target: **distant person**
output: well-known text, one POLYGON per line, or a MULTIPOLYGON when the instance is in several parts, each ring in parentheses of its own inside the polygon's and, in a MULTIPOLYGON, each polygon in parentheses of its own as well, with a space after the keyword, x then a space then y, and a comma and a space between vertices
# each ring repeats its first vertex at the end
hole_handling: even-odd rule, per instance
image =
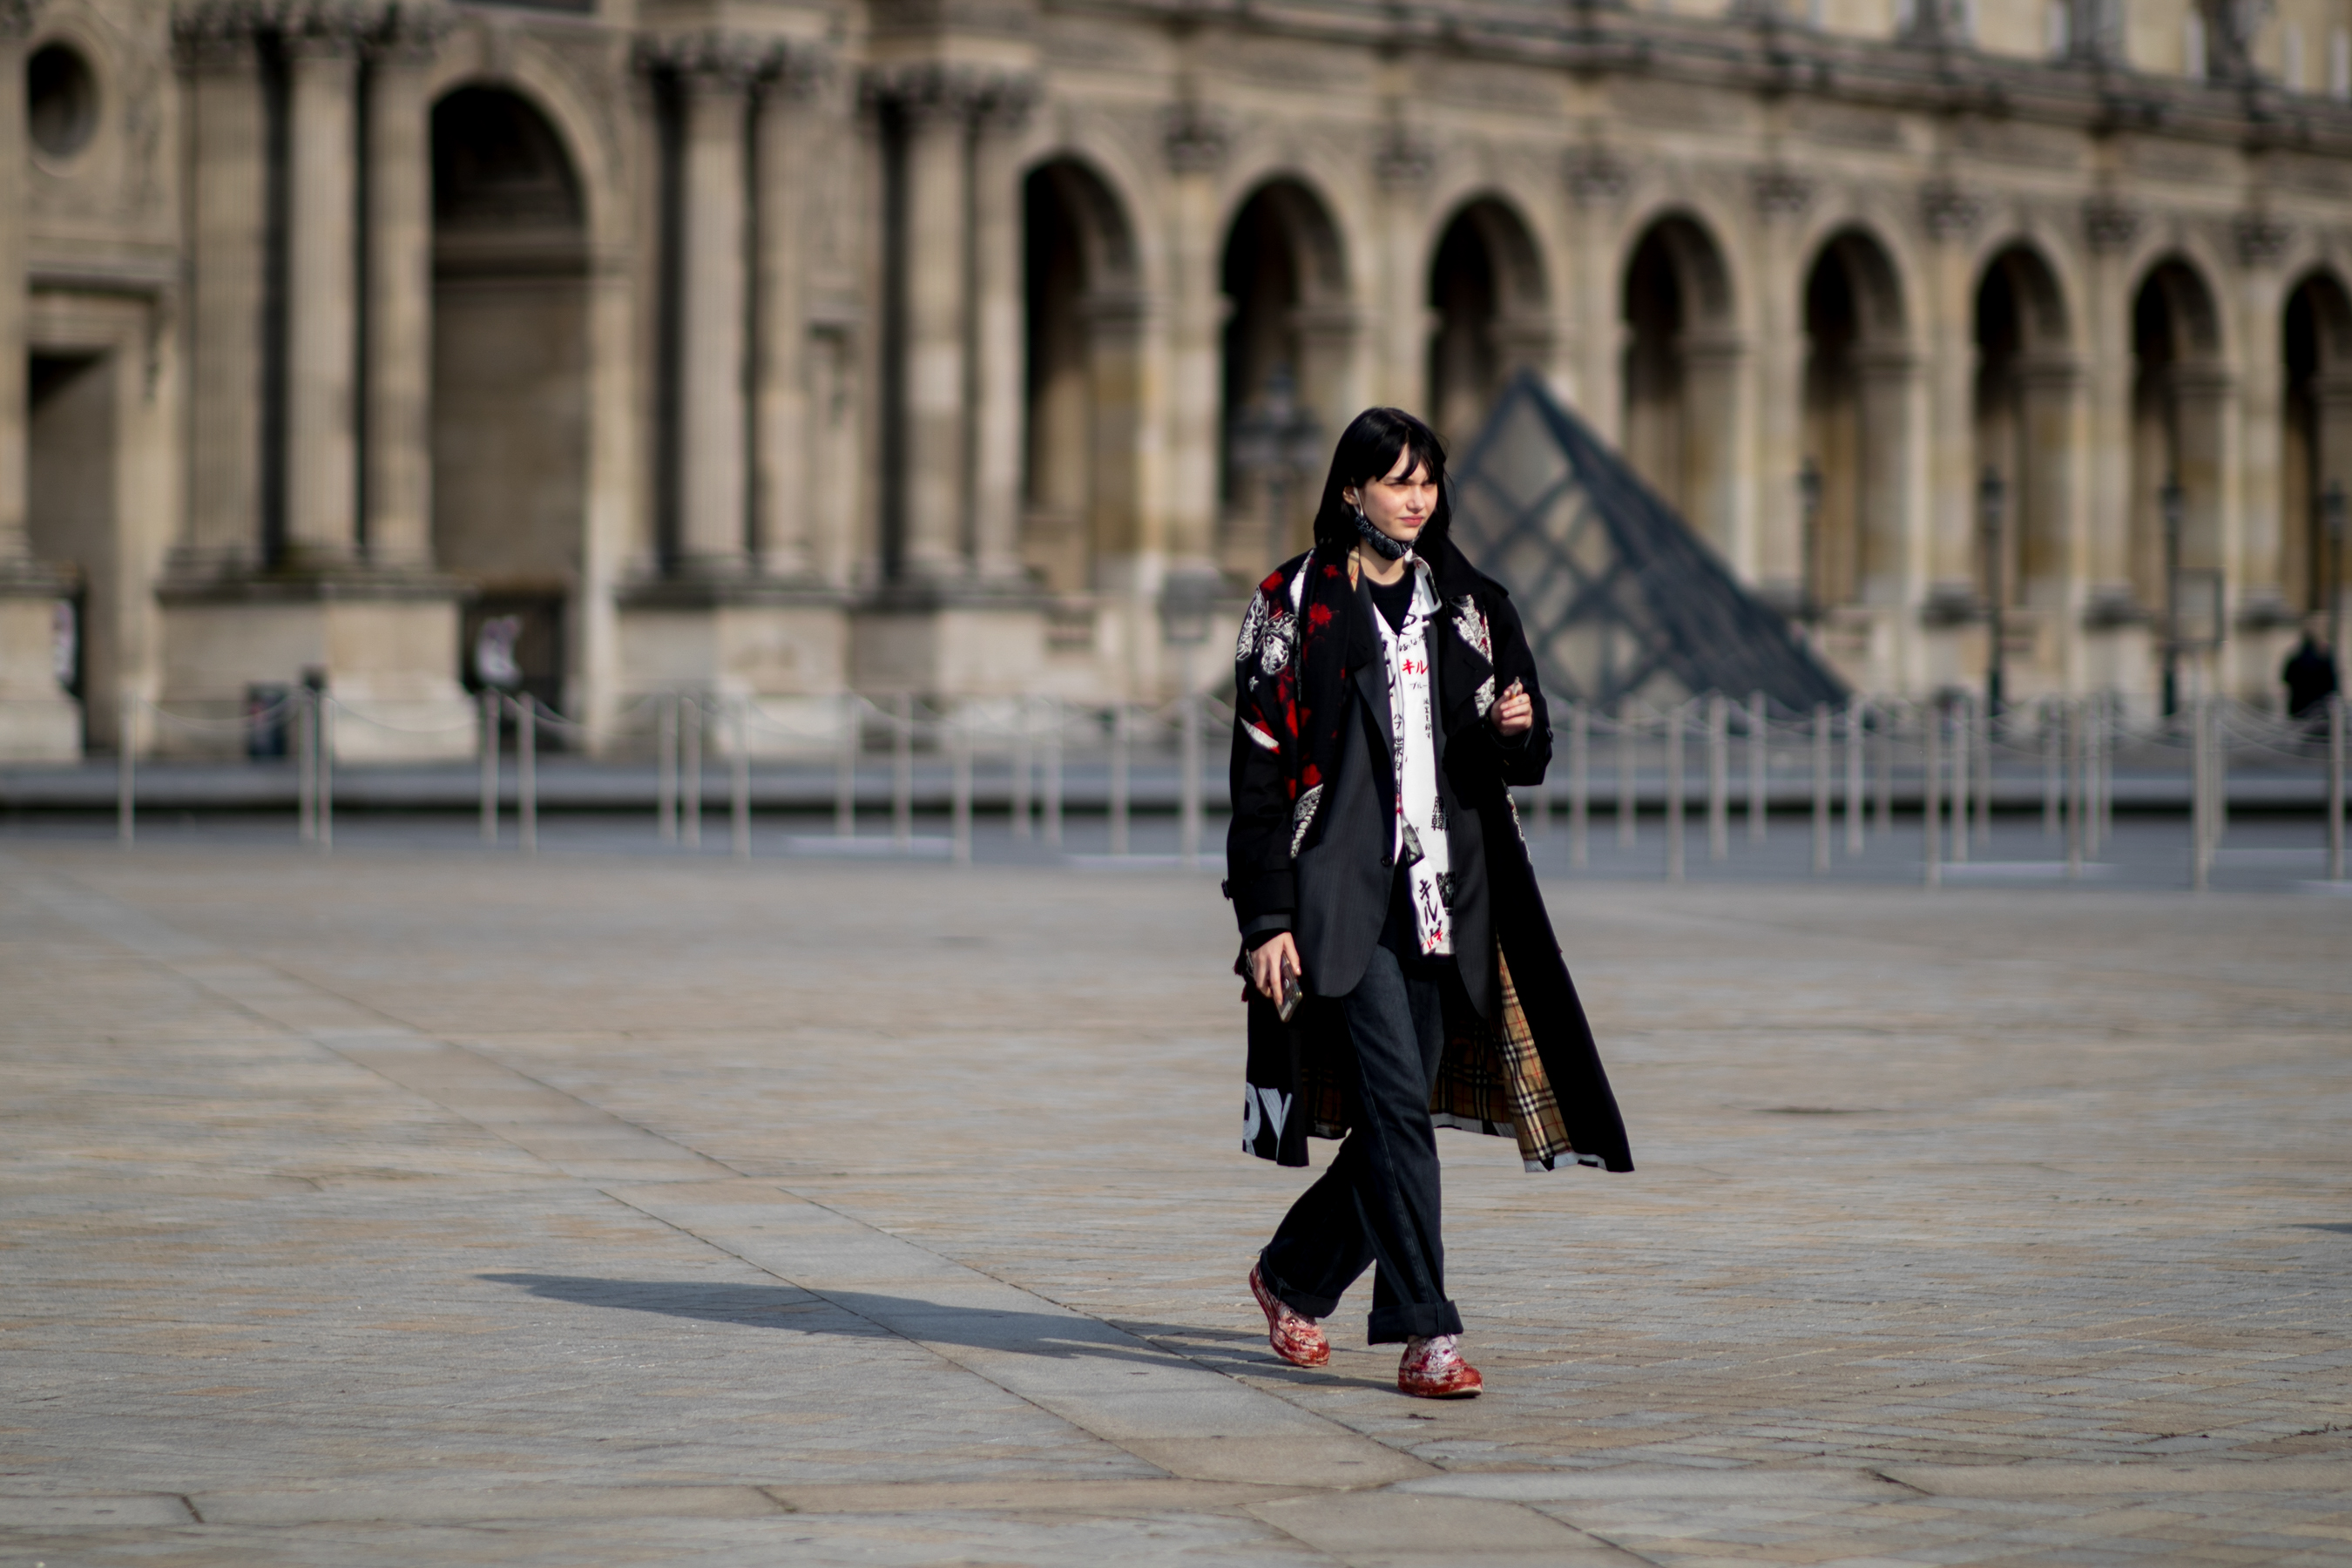
POLYGON ((2339 691, 2339 678, 2332 649, 2321 639, 2315 628, 2307 626, 2299 645, 2283 667, 2281 678, 2287 689, 2287 708, 2290 718, 2316 721, 2315 727, 2324 732, 2327 700, 2339 691))
POLYGON ((1302 1368, 1328 1363, 1322 1321, 1368 1267, 1375 1269, 1369 1342, 1404 1344, 1397 1385, 1418 1397, 1475 1396, 1484 1379, 1460 1354, 1461 1318, 1444 1286, 1436 1125, 1516 1136, 1528 1169, 1583 1164, 1632 1169, 1624 1130, 1530 868, 1508 787, 1542 781, 1552 748, 1535 666, 1509 597, 1451 543, 1444 448, 1425 423, 1400 410, 1375 407, 1357 416, 1339 439, 1316 517, 1315 545, 1261 583, 1238 639, 1228 868, 1249 984, 1244 1148, 1286 1165, 1306 1165, 1307 1135, 1346 1139, 1327 1172, 1293 1205, 1248 1275, 1276 1354, 1302 1368))

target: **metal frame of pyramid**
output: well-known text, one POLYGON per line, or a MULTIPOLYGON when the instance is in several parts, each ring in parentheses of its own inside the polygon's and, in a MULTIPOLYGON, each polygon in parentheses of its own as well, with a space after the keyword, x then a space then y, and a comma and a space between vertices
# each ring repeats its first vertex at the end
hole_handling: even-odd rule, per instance
POLYGON ((1453 539, 1476 566, 1506 585, 1515 601, 1549 693, 1608 707, 1630 697, 1661 705, 1715 691, 1742 700, 1758 691, 1782 710, 1809 711, 1816 703, 1843 703, 1848 689, 1803 642, 1783 616, 1743 587, 1696 531, 1585 424, 1559 403, 1538 377, 1524 371, 1508 387, 1454 477, 1453 539))

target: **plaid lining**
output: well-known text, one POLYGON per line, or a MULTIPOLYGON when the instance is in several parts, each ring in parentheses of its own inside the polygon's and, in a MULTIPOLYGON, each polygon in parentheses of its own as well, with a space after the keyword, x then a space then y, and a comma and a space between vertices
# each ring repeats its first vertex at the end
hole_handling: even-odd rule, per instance
MULTIPOLYGON (((1551 1171, 1561 1163, 1599 1165, 1598 1157, 1580 1155, 1575 1152, 1498 943, 1497 963, 1502 1026, 1499 1034, 1469 1008, 1448 1008, 1446 1047, 1430 1107, 1434 1125, 1490 1135, 1516 1137, 1527 1170, 1551 1171)), ((1335 1140, 1348 1132, 1349 1121, 1339 1075, 1324 1061, 1303 1063, 1302 1093, 1314 1136, 1335 1140)))

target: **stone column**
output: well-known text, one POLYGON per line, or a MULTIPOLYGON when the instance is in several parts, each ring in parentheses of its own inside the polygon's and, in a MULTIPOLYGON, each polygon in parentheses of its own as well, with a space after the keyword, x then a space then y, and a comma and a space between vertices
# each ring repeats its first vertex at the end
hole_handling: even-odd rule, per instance
POLYGON ((895 77, 887 89, 897 107, 902 132, 900 210, 900 334, 901 506, 898 573, 907 581, 940 583, 961 579, 965 567, 966 399, 968 389, 966 291, 969 264, 970 84, 944 68, 925 67, 895 77))
POLYGON ((2011 483, 2011 527, 2017 531, 2023 603, 2032 607, 2061 612, 2079 610, 2090 566, 2089 541, 2084 512, 2079 452, 2084 377, 2081 365, 2069 355, 2050 354, 2028 356, 2019 363, 2021 471, 2011 483))
POLYGON ((6 372, 0 374, 0 576, 28 559, 26 341, 25 172, 29 157, 26 112, 26 42, 33 22, 30 0, 0 0, 0 365, 6 372))
POLYGON ((1684 374, 1682 438, 1685 507, 1689 521, 1727 562, 1738 560, 1745 531, 1738 483, 1739 458, 1746 426, 1743 392, 1748 366, 1748 346, 1735 331, 1702 329, 1685 332, 1680 346, 1684 374))
POLYGON ((1856 490, 1858 559, 1853 578, 1861 602, 1874 606, 1900 607, 1909 600, 1908 544, 1915 510, 1913 489, 1913 416, 1918 376, 1916 357, 1898 343, 1860 347, 1854 357, 1860 450, 1856 490))
POLYGON ((675 287, 678 289, 677 363, 677 563, 687 574, 735 575, 747 570, 749 537, 745 343, 750 319, 747 261, 747 108, 752 58, 728 40, 705 40, 677 62, 682 104, 681 215, 675 287))
POLYGON ((826 61, 803 45, 784 51, 763 76, 754 110, 753 153, 756 354, 752 464, 754 543, 761 574, 788 580, 812 573, 809 521, 816 504, 812 458, 810 327, 805 285, 807 253, 814 247, 807 227, 817 216, 814 204, 803 199, 812 174, 807 109, 826 61))
POLYGON ((445 23, 438 16, 401 7, 376 43, 372 65, 366 132, 368 282, 364 541, 370 559, 379 564, 425 568, 431 560, 430 368, 431 364, 431 170, 426 74, 445 23))
POLYGON ((1136 565, 1151 542, 1144 537, 1139 489, 1143 336, 1148 316, 1146 301, 1138 294, 1108 292, 1090 295, 1084 302, 1087 338, 1091 458, 1091 551, 1097 588, 1133 587, 1141 581, 1136 565))
POLYGON ((1024 319, 1023 193, 1017 168, 1018 133, 1026 121, 1038 89, 1031 78, 1009 77, 990 83, 977 94, 971 199, 972 216, 971 389, 969 428, 974 573, 983 584, 1012 586, 1024 580, 1019 540, 1024 416, 1023 324, 1024 319))
POLYGON ((290 558, 309 565, 330 565, 351 559, 357 541, 355 204, 357 195, 355 95, 358 38, 342 17, 314 12, 285 41, 289 74, 287 268, 286 546, 290 558))
POLYGON ((2275 625, 2290 619, 2283 593, 2284 527, 2281 510, 2284 435, 2282 295, 2276 264, 2290 236, 2283 226, 2259 214, 2241 216, 2237 225, 2238 256, 2245 269, 2241 278, 2239 340, 2242 390, 2239 412, 2240 481, 2236 489, 2239 537, 2231 567, 2241 616, 2257 624, 2275 625))
POLYGON ((1204 575, 1214 571, 1219 498, 1219 424, 1222 413, 1221 339, 1224 304, 1221 293, 1215 175, 1223 164, 1229 142, 1223 122, 1194 102, 1171 109, 1163 125, 1162 153, 1169 177, 1165 238, 1170 263, 1170 304, 1167 338, 1165 523, 1170 572, 1204 575))
POLYGON ((2140 230, 2139 213, 2107 197, 2086 201, 2083 215, 2086 244, 2093 254, 2086 300, 2091 372, 2088 503, 2091 595, 2109 608, 2094 604, 2094 613, 2114 615, 2131 607, 2156 612, 2160 606, 2137 605, 2130 561, 2130 513, 2133 493, 2133 392, 2132 302, 2123 266, 2125 253, 2140 230))
POLYGON ((244 14, 223 6, 183 16, 177 39, 191 103, 189 394, 188 508, 185 529, 174 555, 174 575, 194 580, 240 570, 257 563, 261 552, 261 442, 268 162, 264 102, 253 34, 244 14))

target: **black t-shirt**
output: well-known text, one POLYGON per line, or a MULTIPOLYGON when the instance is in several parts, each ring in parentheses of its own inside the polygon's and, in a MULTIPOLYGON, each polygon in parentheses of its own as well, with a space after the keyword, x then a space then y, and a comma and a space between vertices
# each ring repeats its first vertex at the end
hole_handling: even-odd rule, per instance
POLYGON ((1393 631, 1402 632, 1403 621, 1412 605, 1416 582, 1416 573, 1409 568, 1394 584, 1383 584, 1366 577, 1365 581, 1374 603, 1393 631))

